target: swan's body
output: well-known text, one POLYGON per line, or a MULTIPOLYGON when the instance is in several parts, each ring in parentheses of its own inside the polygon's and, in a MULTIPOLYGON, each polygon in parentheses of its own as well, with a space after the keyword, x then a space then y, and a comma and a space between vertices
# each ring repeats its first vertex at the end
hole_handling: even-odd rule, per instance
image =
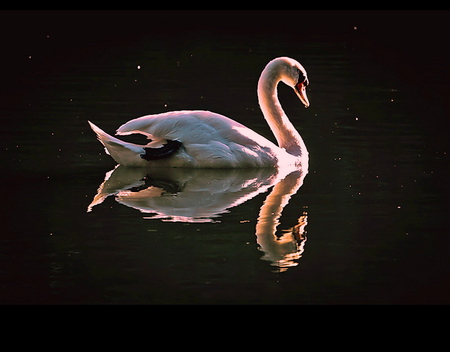
POLYGON ((302 139, 282 109, 277 96, 277 84, 282 81, 293 88, 306 107, 310 106, 304 89, 308 83, 305 69, 296 61, 285 56, 271 61, 263 71, 258 83, 258 98, 261 109, 278 142, 278 146, 252 130, 237 122, 222 115, 207 111, 178 111, 145 116, 131 120, 118 128, 117 135, 127 135, 137 133, 146 135, 152 141, 144 146, 122 141, 109 135, 90 122, 89 123, 108 153, 121 165, 141 167, 150 166, 208 168, 240 168, 273 167, 288 165, 299 165, 308 161, 308 152, 302 139))

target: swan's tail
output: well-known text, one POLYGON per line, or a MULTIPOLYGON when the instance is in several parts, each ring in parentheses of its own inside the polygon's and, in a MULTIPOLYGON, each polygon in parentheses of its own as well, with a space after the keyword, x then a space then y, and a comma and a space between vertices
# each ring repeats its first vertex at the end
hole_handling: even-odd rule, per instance
POLYGON ((98 140, 102 143, 105 148, 106 153, 110 155, 117 163, 128 166, 141 166, 145 165, 146 161, 141 158, 140 155, 145 153, 144 146, 137 145, 132 143, 125 142, 108 134, 91 122, 89 120, 88 122, 92 130, 96 133, 98 140))

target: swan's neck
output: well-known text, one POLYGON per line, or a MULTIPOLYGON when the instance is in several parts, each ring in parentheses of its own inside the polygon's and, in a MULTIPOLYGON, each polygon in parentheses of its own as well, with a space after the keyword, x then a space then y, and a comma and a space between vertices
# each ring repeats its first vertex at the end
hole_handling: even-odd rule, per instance
POLYGON ((258 96, 259 104, 264 116, 276 138, 278 144, 280 148, 284 148, 289 153, 296 156, 300 156, 307 153, 306 147, 300 135, 297 131, 284 112, 278 99, 277 88, 278 84, 281 80, 281 75, 275 71, 265 69, 262 73, 258 83, 258 96))

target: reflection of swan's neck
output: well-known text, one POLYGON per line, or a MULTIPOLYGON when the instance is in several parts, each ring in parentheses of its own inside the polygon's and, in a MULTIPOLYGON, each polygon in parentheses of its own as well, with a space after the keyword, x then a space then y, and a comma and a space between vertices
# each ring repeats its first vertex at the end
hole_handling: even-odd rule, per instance
POLYGON ((268 66, 263 70, 258 83, 258 96, 259 104, 264 116, 276 138, 280 148, 285 148, 287 152, 296 156, 299 156, 306 153, 306 148, 301 137, 284 112, 278 99, 277 87, 282 78, 282 74, 277 67, 268 66))
POLYGON ((257 241, 265 255, 262 259, 269 260, 275 265, 282 267, 294 266, 297 264, 292 260, 297 259, 302 255, 299 251, 297 240, 293 233, 286 233, 281 238, 277 238, 276 231, 282 211, 289 201, 292 195, 295 194, 302 184, 304 175, 301 171, 294 171, 278 183, 267 197, 260 211, 256 228, 257 241))

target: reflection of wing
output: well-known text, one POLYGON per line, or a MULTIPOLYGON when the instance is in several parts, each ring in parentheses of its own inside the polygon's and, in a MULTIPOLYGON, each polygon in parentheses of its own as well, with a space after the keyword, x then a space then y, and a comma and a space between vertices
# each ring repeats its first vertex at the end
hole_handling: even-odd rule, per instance
POLYGON ((129 168, 121 166, 106 174, 105 181, 101 184, 93 201, 88 207, 88 211, 92 210, 93 206, 100 204, 108 195, 115 195, 118 202, 150 215, 145 218, 158 218, 167 221, 200 222, 209 222, 220 214, 225 213, 230 208, 238 205, 265 191, 279 180, 280 174, 277 169, 270 168, 262 169, 195 169, 159 168, 155 169, 129 168))
POLYGON ((109 196, 115 194, 122 189, 126 189, 139 186, 143 184, 142 180, 148 172, 142 168, 124 168, 117 165, 114 169, 106 173, 103 183, 100 185, 94 198, 90 205, 88 207, 87 211, 90 212, 94 206, 100 204, 109 196), (118 174, 114 176, 114 174, 118 174))

